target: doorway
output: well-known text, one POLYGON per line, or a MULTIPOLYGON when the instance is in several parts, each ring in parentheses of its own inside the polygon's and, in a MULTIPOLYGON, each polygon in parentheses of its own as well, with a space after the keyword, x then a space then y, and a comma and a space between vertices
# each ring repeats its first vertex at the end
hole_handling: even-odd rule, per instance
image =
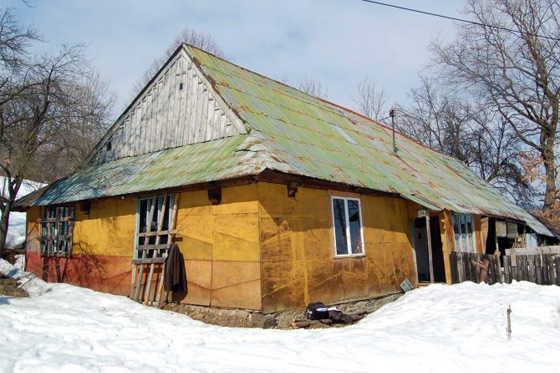
MULTIPOLYGON (((430 282, 430 273, 428 245, 426 222, 426 218, 418 218, 411 221, 411 232, 413 239, 413 245, 415 253, 418 278, 418 282, 430 282)), ((442 245, 439 222, 439 216, 430 217, 430 234, 432 249, 432 262, 435 282, 446 282, 442 245)))

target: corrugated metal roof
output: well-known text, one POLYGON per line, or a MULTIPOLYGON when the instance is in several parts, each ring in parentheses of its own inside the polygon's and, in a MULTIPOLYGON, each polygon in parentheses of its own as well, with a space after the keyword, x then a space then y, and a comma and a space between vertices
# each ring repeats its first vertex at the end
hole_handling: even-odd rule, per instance
POLYGON ((525 211, 500 194, 497 190, 473 173, 467 166, 455 159, 444 155, 417 143, 397 133, 397 154, 393 150, 391 129, 342 107, 310 96, 300 91, 217 58, 188 45, 187 49, 207 76, 211 76, 217 91, 241 118, 258 132, 252 134, 262 139, 269 151, 290 165, 297 173, 305 176, 377 190, 395 193, 433 209, 489 215, 525 221, 539 233, 551 234, 544 226, 525 211))
POLYGON ((222 60, 190 46, 185 46, 187 52, 231 109, 251 128, 250 134, 165 150, 146 155, 121 159, 81 170, 53 186, 32 204, 41 205, 134 193, 257 174, 267 169, 360 187, 399 194, 406 198, 434 210, 451 210, 456 212, 482 214, 525 221, 538 233, 552 235, 543 225, 522 209, 515 205, 457 160, 425 147, 397 133, 397 154, 393 152, 391 129, 358 114, 222 60))
POLYGON ((76 172, 69 177, 56 183, 30 205, 45 205, 77 201, 110 196, 115 196, 176 187, 225 179, 229 179, 241 176, 258 174, 264 170, 266 162, 262 162, 260 153, 247 150, 261 141, 247 135, 243 135, 229 138, 164 150, 140 156, 124 158, 98 165, 84 168, 76 172))

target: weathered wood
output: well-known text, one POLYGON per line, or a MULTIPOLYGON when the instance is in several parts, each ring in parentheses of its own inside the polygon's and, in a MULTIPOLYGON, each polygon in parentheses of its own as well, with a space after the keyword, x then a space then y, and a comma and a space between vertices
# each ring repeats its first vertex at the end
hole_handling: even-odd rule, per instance
POLYGON ((164 250, 169 248, 169 244, 151 244, 153 245, 147 244, 149 245, 141 245, 137 246, 136 250, 139 251, 143 251, 160 250, 164 250))
MULTIPOLYGON (((157 196, 153 196, 151 204, 150 209, 146 223, 146 231, 150 232, 151 228, 151 223, 153 220, 155 209, 157 202, 157 196)), ((135 293, 133 299, 137 300, 139 299, 140 291, 143 276, 144 268, 145 266, 141 265, 139 271, 138 279, 137 281, 135 293)), ((147 251, 143 250, 142 253, 142 260, 145 260, 147 257, 147 251)), ((144 244, 148 244, 148 237, 144 237, 144 244)))
POLYGON ((189 60, 189 56, 182 51, 177 54, 119 119, 96 148, 93 158, 96 163, 142 154, 178 146, 207 141, 243 133, 244 125, 219 96, 214 94, 214 88, 189 60), (108 141, 112 142, 111 151, 106 146, 108 141), (217 106, 219 113, 215 113, 217 106), (228 119, 223 122, 222 117, 228 119))
POLYGON ((454 251, 450 253, 450 266, 452 279, 452 283, 455 284, 460 283, 457 265, 457 255, 454 251))
POLYGON ((132 263, 131 274, 131 278, 130 297, 132 299, 134 299, 135 287, 135 283, 137 268, 133 259, 132 263))
POLYGON ((168 230, 162 230, 147 232, 141 232, 136 234, 137 237, 149 237, 160 236, 177 234, 179 230, 174 229, 170 229, 168 230))
POLYGON ((556 285, 560 286, 560 256, 558 256, 554 258, 554 262, 556 278, 556 285))
MULTIPOLYGON (((167 241, 169 245, 172 241, 172 240, 174 233, 171 232, 178 231, 175 229, 176 225, 178 206, 178 202, 180 194, 179 193, 175 193, 172 198, 173 204, 170 214, 171 219, 168 232, 168 236, 167 241)), ((161 295, 163 291, 165 273, 165 269, 162 265, 162 269, 160 277, 159 284, 156 290, 155 299, 155 303, 159 308, 161 301, 161 295)), ((166 251, 163 256, 164 261, 167 257, 168 253, 166 251)))
MULTIPOLYGON (((157 257, 153 258, 146 258, 134 259, 132 260, 132 264, 137 265, 144 264, 159 263, 163 263, 165 262, 165 258, 160 257, 157 257)), ((144 267, 139 267, 142 268, 144 267)))
POLYGON ((429 210, 428 209, 428 213, 426 216, 426 223, 427 237, 428 255, 429 263, 430 279, 430 283, 434 283, 434 277, 433 258, 432 243, 431 239, 430 218, 429 214, 429 210))
POLYGON ((480 267, 479 283, 487 282, 486 281, 486 279, 488 271, 489 260, 487 259, 483 259, 482 262, 476 262, 474 263, 480 267))

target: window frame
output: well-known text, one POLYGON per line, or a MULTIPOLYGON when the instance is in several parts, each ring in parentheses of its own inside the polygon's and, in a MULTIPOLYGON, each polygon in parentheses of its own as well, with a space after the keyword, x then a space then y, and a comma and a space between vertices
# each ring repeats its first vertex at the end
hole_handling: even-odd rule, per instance
POLYGON ((42 256, 64 257, 68 258, 72 256, 73 242, 73 233, 75 218, 75 203, 63 203, 65 204, 46 205, 42 214, 43 217, 39 219, 41 236, 40 237, 40 251, 42 256))
POLYGON ((331 206, 332 226, 333 234, 334 258, 355 257, 361 257, 366 255, 365 250, 364 229, 362 207, 360 198, 339 196, 331 196, 330 202, 331 206), (335 200, 340 200, 344 201, 344 212, 346 236, 346 254, 340 254, 337 245, 337 231, 335 219, 335 200), (359 234, 359 243, 358 252, 354 253, 352 251, 352 236, 350 224, 350 220, 348 206, 349 201, 357 202, 358 208, 358 218, 360 231, 359 234))
MULTIPOLYGON (((171 215, 171 208, 173 205, 173 195, 170 193, 162 193, 137 198, 137 210, 136 217, 135 238, 133 259, 142 259, 142 250, 137 249, 142 245, 141 240, 145 242, 145 237, 139 237, 138 234, 146 232, 146 230, 142 230, 141 222, 142 208, 142 201, 148 201, 145 212, 148 215, 152 199, 156 196, 156 208, 154 211, 155 215, 151 223, 155 223, 155 230, 150 228, 150 232, 157 232, 158 217, 160 216, 163 203, 164 196, 167 195, 165 214, 168 218, 163 220, 162 231, 167 231, 171 229, 170 226, 172 218, 171 215)), ((164 250, 157 249, 159 250, 148 250, 147 258, 162 257, 164 250)), ((169 242, 161 242, 161 240, 167 241, 168 237, 168 233, 162 235, 158 244, 164 245, 169 242)), ((148 239, 148 244, 155 244, 157 234, 148 239), (153 240, 155 242, 149 242, 153 240)), ((148 216, 146 214, 146 221, 148 216)))
POLYGON ((477 253, 476 244, 476 240, 474 218, 473 214, 466 214, 454 212, 452 214, 452 224, 454 232, 455 248, 455 252, 464 252, 477 253))

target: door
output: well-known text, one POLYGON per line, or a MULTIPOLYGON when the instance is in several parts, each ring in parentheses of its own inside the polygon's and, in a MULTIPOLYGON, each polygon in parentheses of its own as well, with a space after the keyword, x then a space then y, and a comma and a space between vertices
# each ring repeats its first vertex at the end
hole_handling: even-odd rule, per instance
MULTIPOLYGON (((430 270, 426 222, 426 218, 416 218, 411 224, 411 232, 413 239, 413 243, 416 259, 416 263, 418 278, 418 282, 430 282, 430 270)), ((432 262, 435 282, 445 282, 445 271, 443 254, 439 222, 439 217, 435 216, 430 218, 430 236, 432 248, 432 262)))

